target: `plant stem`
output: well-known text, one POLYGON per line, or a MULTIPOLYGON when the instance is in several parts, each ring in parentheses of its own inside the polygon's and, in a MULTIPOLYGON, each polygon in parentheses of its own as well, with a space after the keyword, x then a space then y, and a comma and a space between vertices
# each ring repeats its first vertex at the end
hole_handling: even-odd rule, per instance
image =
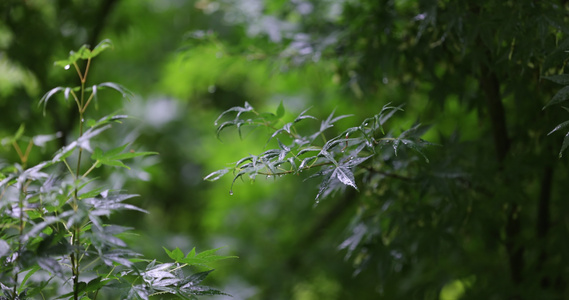
POLYGON ((18 208, 19 206, 19 231, 18 246, 16 258, 14 261, 14 280, 13 295, 15 299, 18 298, 17 288, 18 284, 18 278, 19 272, 18 263, 20 259, 23 247, 22 239, 24 231, 24 200, 26 198, 27 190, 27 185, 24 183, 22 183, 20 196, 19 197, 18 208))
MULTIPOLYGON (((79 224, 73 224, 72 233, 72 244, 75 248, 75 253, 71 253, 71 259, 73 278, 73 300, 79 300, 79 289, 80 263, 81 251, 80 246, 81 242, 80 235, 81 229, 79 224)), ((83 136, 84 126, 85 98, 85 85, 91 59, 88 59, 84 73, 82 75, 76 63, 74 64, 79 76, 81 83, 79 107, 79 138, 83 136)), ((82 153, 83 152, 81 147, 78 148, 78 158, 75 173, 75 178, 76 180, 80 178, 80 172, 82 153)), ((78 187, 76 186, 73 193, 74 211, 77 212, 79 204, 78 201, 78 187)))

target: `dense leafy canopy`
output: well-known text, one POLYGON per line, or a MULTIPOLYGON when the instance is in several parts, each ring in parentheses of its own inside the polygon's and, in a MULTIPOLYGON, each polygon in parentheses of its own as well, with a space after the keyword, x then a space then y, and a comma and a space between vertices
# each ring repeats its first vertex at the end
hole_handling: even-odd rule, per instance
MULTIPOLYGON (((534 1, 324 0, 250 0, 142 1, 138 0, 70 1, 6 1, 0 2, 0 139, 0 158, 30 166, 55 159, 51 154, 66 146, 89 148, 74 125, 85 112, 85 124, 104 144, 92 147, 93 172, 108 190, 126 190, 141 195, 136 205, 149 212, 148 216, 126 211, 110 217, 121 225, 137 227, 141 237, 130 237, 140 252, 182 262, 209 262, 207 249, 201 257, 192 249, 223 248, 241 259, 223 263, 208 279, 238 299, 562 299, 567 297, 569 252, 566 149, 569 145, 567 108, 569 77, 564 71, 569 48, 569 4, 561 0, 534 1), (98 55, 87 82, 78 81, 74 63, 83 71, 85 59, 98 55), (77 87, 83 83, 94 106, 84 111, 77 87), (105 130, 114 121, 122 121, 121 129, 105 130), (44 148, 26 153, 27 142, 44 148), (153 151, 161 155, 140 159, 153 151), (130 168, 99 168, 104 165, 130 168), (117 119, 99 117, 114 114, 117 119)), ((150 275, 176 268, 171 265, 150 265, 143 271, 150 275)), ((208 271, 178 278, 175 284, 203 280, 208 271)), ((3 170, 2 185, 14 179, 12 170, 3 170)), ((0 242, 0 255, 7 255, 10 246, 0 242)), ((63 148, 56 159, 64 159, 71 148, 63 148)), ((43 176, 42 170, 33 169, 26 176, 43 176)), ((85 288, 100 285, 96 279, 85 288)))

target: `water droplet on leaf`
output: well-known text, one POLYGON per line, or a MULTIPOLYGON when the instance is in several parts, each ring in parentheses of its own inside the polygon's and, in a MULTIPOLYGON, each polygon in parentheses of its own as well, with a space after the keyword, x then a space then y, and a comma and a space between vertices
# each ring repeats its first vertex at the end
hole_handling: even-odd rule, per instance
POLYGON ((231 189, 229 193, 232 197, 233 194, 233 191, 231 189))
POLYGON ((67 65, 63 68, 66 70, 70 69, 70 65, 67 65))

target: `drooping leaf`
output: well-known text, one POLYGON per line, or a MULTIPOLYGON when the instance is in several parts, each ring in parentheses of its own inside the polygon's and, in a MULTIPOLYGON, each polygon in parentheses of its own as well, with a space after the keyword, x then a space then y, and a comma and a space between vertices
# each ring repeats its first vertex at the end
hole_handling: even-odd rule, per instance
POLYGON ((115 90, 122 94, 122 96, 128 100, 131 100, 134 96, 134 94, 123 86, 119 84, 111 82, 105 82, 97 85, 97 88, 110 88, 115 90))
POLYGON ((229 172, 229 168, 225 168, 225 169, 218 170, 209 174, 205 177, 204 176, 204 180, 212 181, 216 181, 229 172))
POLYGON ((65 99, 67 99, 69 94, 69 91, 71 91, 71 88, 65 87, 57 87, 52 89, 42 96, 42 97, 39 102, 40 106, 43 102, 44 107, 43 111, 44 115, 45 115, 47 104, 50 99, 56 94, 59 92, 63 91, 65 95, 65 99))
POLYGON ((237 112, 235 119, 238 119, 242 113, 247 112, 253 111, 253 107, 247 102, 245 102, 244 107, 238 107, 240 106, 233 107, 221 113, 215 121, 214 123, 217 125, 218 121, 225 115, 231 112, 237 112))

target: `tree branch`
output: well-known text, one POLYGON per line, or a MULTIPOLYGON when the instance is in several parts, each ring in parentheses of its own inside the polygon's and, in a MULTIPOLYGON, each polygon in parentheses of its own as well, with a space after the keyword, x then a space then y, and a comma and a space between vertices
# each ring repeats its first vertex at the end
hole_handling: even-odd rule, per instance
MULTIPOLYGON (((484 62, 480 67, 479 85, 485 96, 487 108, 490 119, 497 160, 502 170, 503 164, 510 148, 510 141, 507 130, 505 112, 500 93, 500 83, 495 73, 484 62)), ((522 280, 522 274, 524 267, 524 258, 523 260, 524 249, 519 243, 519 238, 521 233, 520 206, 514 202, 510 202, 506 218, 505 230, 506 236, 505 245, 508 258, 510 274, 512 280, 515 285, 521 284, 522 280)), ((486 50, 486 55, 488 58, 488 64, 493 61, 491 53, 486 50)), ((514 295, 512 299, 518 299, 520 295, 514 295)))

